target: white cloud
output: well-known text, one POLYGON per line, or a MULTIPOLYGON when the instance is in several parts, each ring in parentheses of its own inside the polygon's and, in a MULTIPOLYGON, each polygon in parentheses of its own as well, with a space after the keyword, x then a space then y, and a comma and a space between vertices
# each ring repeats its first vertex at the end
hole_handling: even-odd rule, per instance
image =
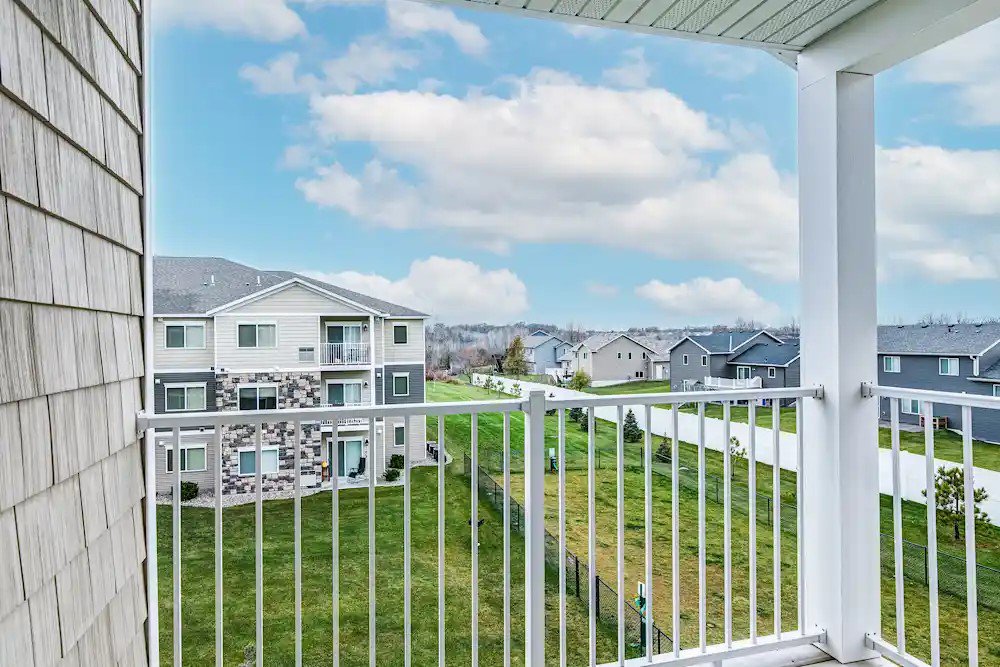
POLYGON ((563 27, 568 33, 577 38, 583 38, 593 40, 603 39, 608 34, 606 28, 580 23, 562 23, 563 27))
POLYGON ((358 95, 329 95, 311 100, 316 129, 322 142, 368 142, 375 155, 365 167, 352 171, 337 163, 323 166, 297 184, 308 199, 322 206, 341 209, 371 224, 399 228, 440 228, 480 246, 503 251, 515 243, 558 243, 570 237, 597 245, 626 248, 670 258, 735 261, 774 278, 793 279, 797 271, 797 209, 793 179, 777 170, 766 154, 733 152, 731 137, 709 118, 664 89, 619 90, 584 84, 566 75, 541 69, 513 82, 508 96, 470 92, 464 97, 413 91, 387 91, 358 95))
POLYGON ((360 87, 375 86, 392 81, 400 70, 413 70, 420 62, 413 53, 402 50, 375 37, 365 36, 350 44, 342 56, 322 62, 322 76, 299 72, 300 56, 296 53, 283 53, 263 66, 249 64, 240 69, 240 76, 251 83, 258 94, 309 94, 334 91, 354 94, 360 87))
POLYGON ((935 282, 946 283, 968 280, 992 280, 1000 277, 1000 260, 980 254, 970 254, 966 249, 943 249, 937 250, 931 249, 902 251, 893 254, 892 258, 904 268, 910 268, 918 274, 935 282))
POLYGON ((450 37, 465 54, 480 56, 485 54, 489 47, 489 42, 477 25, 471 22, 459 19, 451 10, 445 7, 437 7, 408 0, 387 0, 386 9, 389 29, 392 34, 403 37, 417 37, 430 33, 439 33, 450 37))
POLYGON ((314 156, 310 147, 299 144, 295 144, 286 147, 278 163, 279 168, 293 171, 304 169, 314 164, 314 156))
POLYGON ((954 93, 963 113, 962 121, 974 125, 1000 125, 1000 19, 963 36, 948 42, 916 58, 908 67, 908 78, 917 82, 948 85, 954 87, 954 93))
POLYGON ((759 55, 742 48, 720 45, 699 45, 699 49, 688 51, 688 62, 692 65, 698 67, 711 76, 717 78, 728 81, 736 81, 747 77, 757 71, 759 55))
POLYGON ((619 288, 617 286, 596 282, 588 282, 585 286, 587 292, 594 296, 605 298, 616 296, 619 292, 619 288))
POLYGON ((645 58, 644 50, 639 46, 625 51, 625 61, 617 67, 604 70, 602 74, 603 80, 612 85, 627 88, 646 88, 652 73, 652 68, 645 58))
POLYGON ((523 314, 529 308, 527 288, 516 274, 507 269, 487 270, 472 262, 459 259, 432 256, 426 259, 413 261, 407 275, 397 281, 378 274, 365 274, 353 271, 330 273, 304 271, 306 275, 343 287, 426 312, 444 321, 506 323, 523 314))
POLYGON ((286 0, 156 0, 156 7, 153 14, 159 26, 182 26, 190 28, 210 28, 272 42, 283 41, 306 33, 306 27, 300 16, 288 6, 286 0))
POLYGON ((647 300, 659 307, 670 322, 701 323, 712 323, 722 321, 732 321, 738 318, 748 319, 769 324, 777 322, 781 314, 780 308, 747 286, 737 278, 728 278, 717 280, 705 277, 700 277, 684 283, 668 284, 655 279, 637 287, 635 291, 638 296, 647 300))

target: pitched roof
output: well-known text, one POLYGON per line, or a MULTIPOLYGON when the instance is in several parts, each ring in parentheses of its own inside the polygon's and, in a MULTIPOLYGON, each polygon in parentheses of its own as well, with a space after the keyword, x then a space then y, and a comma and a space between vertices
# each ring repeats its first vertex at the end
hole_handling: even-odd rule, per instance
POLYGON ((925 325, 899 325, 879 326, 878 331, 878 352, 894 354, 943 354, 978 355, 1000 341, 1000 323, 983 324, 925 325))
POLYGON ((993 365, 989 368, 981 372, 979 377, 986 380, 996 380, 1000 381, 1000 361, 999 361, 993 365))
POLYGON ((297 279, 376 311, 393 316, 428 317, 423 313, 289 271, 264 271, 222 258, 210 257, 179 257, 157 256, 153 258, 154 314, 203 314, 237 300, 274 287, 292 279, 297 279))
POLYGON ((525 347, 531 349, 535 348, 550 340, 554 339, 560 343, 566 342, 559 337, 539 331, 521 339, 525 347))
POLYGON ((647 345, 626 334, 618 332, 602 332, 590 336, 577 346, 582 345, 595 352, 619 338, 623 337, 644 348, 655 354, 655 350, 647 345))
POLYGON ((726 363, 740 365, 786 366, 796 359, 800 354, 799 339, 789 339, 781 344, 767 337, 763 337, 758 341, 753 342, 743 350, 728 359, 726 363))
POLYGON ((761 330, 753 331, 717 332, 709 334, 697 334, 687 336, 671 346, 671 350, 685 340, 690 340, 704 349, 710 354, 728 354, 757 335, 765 332, 761 330))

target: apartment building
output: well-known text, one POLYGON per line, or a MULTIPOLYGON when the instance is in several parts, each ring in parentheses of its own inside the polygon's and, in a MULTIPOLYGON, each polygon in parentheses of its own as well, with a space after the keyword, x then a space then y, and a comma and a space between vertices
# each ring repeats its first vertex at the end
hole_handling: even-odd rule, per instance
MULTIPOLYGON (((158 413, 416 403, 424 402, 425 352, 423 313, 287 271, 265 271, 220 258, 184 257, 155 257, 154 262, 154 403, 158 413)), ((402 454, 408 446, 413 462, 425 458, 425 417, 376 419, 375 442, 371 443, 367 418, 340 419, 337 442, 333 442, 333 423, 302 423, 301 463, 304 486, 319 486, 334 474, 346 479, 366 478, 370 473, 381 477, 392 454, 402 454), (338 470, 330 470, 333 446, 338 447, 338 470)), ((199 483, 199 490, 213 491, 214 466, 221 462, 223 494, 252 492, 256 462, 253 425, 221 428, 221 455, 213 449, 213 430, 193 429, 181 433, 180 455, 176 458, 166 433, 157 442, 157 489, 167 493, 175 460, 179 460, 183 480, 199 483)), ((294 477, 294 424, 264 423, 261 463, 266 492, 291 488, 294 477)))

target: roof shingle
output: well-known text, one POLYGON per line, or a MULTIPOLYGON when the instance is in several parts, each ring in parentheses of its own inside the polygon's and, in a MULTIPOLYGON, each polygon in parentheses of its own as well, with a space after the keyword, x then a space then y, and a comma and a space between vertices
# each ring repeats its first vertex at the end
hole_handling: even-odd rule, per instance
POLYGON ((982 324, 924 325, 899 325, 879 326, 878 331, 878 352, 892 354, 943 354, 978 355, 1000 341, 1000 323, 982 324))

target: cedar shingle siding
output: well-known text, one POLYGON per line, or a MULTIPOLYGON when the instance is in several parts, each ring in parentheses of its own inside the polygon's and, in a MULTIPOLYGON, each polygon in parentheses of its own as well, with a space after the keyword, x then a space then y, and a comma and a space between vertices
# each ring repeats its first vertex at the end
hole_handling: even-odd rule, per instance
POLYGON ((131 0, 0 0, 0 342, 0 638, 0 665, 133 665, 146 664, 144 562, 145 556, 142 459, 135 424, 145 366, 141 338, 143 233, 140 206, 142 196, 140 22, 138 3, 131 0))

